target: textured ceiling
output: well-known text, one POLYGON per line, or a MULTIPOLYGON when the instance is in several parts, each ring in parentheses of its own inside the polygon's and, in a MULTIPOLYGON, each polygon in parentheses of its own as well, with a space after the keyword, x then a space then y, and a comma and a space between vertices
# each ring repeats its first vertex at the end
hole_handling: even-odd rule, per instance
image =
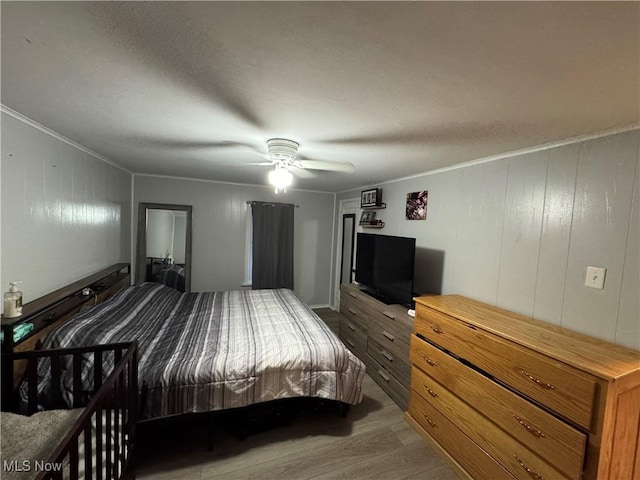
POLYGON ((640 103, 640 2, 631 2, 195 2, 2 2, 1 103, 134 172, 265 185, 268 168, 249 164, 262 161, 269 137, 285 137, 301 142, 299 153, 308 159, 352 162, 355 173, 312 172, 295 178, 294 188, 328 191, 342 191, 533 146, 638 123, 640 103))

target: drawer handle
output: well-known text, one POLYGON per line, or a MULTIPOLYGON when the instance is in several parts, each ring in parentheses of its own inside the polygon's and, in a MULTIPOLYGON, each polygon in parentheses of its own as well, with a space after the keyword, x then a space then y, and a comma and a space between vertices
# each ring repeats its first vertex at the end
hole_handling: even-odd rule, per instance
POLYGON ((383 311, 383 315, 392 320, 395 320, 395 316, 394 315, 390 313, 385 311, 384 313, 383 311))
POLYGON ((354 298, 357 298, 357 294, 356 294, 352 292, 348 292, 349 295, 354 298))
POLYGON ((351 340, 347 340, 347 344, 352 347, 355 347, 355 345, 351 340))
POLYGON ((437 334, 441 334, 444 332, 437 326, 431 326, 432 331, 437 334))
POLYGON ((394 336, 387 332, 383 330, 382 335, 391 341, 394 341, 394 336))
POLYGON ((551 384, 542 382, 542 381, 534 377, 526 371, 524 370, 520 370, 521 374, 526 377, 533 382, 542 387, 549 390, 555 390, 555 386, 551 384))
POLYGON ((544 480, 543 476, 537 473, 530 468, 526 466, 518 456, 514 455, 514 457, 521 467, 533 478, 537 480, 544 480))
POLYGON ((390 354, 384 350, 381 351, 383 352, 381 352, 384 357, 391 362, 393 362, 394 361, 394 357, 390 354))
POLYGON ((438 363, 431 360, 428 357, 423 355, 422 357, 428 365, 432 366, 433 367, 437 367, 438 365, 438 363))
POLYGON ((522 418, 515 414, 513 414, 513 416, 519 424, 525 428, 528 432, 535 436, 539 438, 545 438, 545 434, 541 431, 537 430, 526 423, 522 418))
POLYGON ((423 416, 430 426, 434 428, 438 428, 438 425, 434 422, 425 414, 423 414, 423 416))
POLYGON ((350 308, 346 309, 348 310, 348 312, 355 316, 357 315, 357 312, 354 310, 350 308))
POLYGON ((348 329, 350 329, 350 330, 355 332, 356 329, 355 329, 354 325, 348 322, 347 325, 348 329))
POLYGON ((430 395, 435 398, 439 396, 437 393, 430 389, 427 385, 423 385, 426 390, 429 394, 430 395))
POLYGON ((387 382, 389 382, 391 378, 382 371, 378 371, 379 375, 387 382))

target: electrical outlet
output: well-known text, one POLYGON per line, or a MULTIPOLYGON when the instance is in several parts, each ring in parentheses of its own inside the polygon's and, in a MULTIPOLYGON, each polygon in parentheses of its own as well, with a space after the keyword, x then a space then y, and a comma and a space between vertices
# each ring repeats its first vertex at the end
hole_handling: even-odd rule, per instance
POLYGON ((604 286, 604 282, 606 273, 606 269, 604 268, 588 266, 587 269, 585 281, 585 286, 592 288, 603 290, 604 286))

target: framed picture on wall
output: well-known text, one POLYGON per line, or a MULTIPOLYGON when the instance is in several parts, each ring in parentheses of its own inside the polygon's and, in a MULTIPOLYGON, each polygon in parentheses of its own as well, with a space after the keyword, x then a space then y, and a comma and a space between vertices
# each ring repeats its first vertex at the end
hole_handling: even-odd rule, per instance
POLYGON ((374 223, 376 215, 376 211, 366 211, 366 210, 362 212, 359 223, 361 225, 369 225, 374 223))
POLYGON ((382 199, 382 189, 376 188, 365 190, 361 192, 361 208, 368 207, 380 206, 382 199))
POLYGON ((406 220, 425 220, 427 212, 428 191, 420 191, 407 194, 406 209, 406 220))

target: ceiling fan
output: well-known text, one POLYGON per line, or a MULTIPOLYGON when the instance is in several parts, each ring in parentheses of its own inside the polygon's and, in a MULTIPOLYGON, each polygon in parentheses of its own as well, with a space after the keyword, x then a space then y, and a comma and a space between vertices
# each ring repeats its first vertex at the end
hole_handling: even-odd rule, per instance
POLYGON ((299 143, 292 140, 281 138, 273 138, 266 141, 268 154, 266 156, 268 162, 263 162, 263 165, 270 165, 274 164, 303 169, 334 171, 346 173, 352 173, 355 167, 349 162, 339 162, 312 160, 306 159, 302 157, 298 158, 297 153, 299 147, 299 143))
POLYGON ((276 188, 276 192, 283 191, 292 183, 293 175, 303 178, 312 178, 314 175, 313 171, 324 171, 344 173, 353 173, 355 169, 352 163, 345 161, 327 161, 311 159, 298 155, 300 144, 294 140, 283 138, 271 138, 266 141, 266 154, 264 148, 252 142, 224 141, 183 141, 185 140, 147 137, 143 138, 137 136, 126 141, 138 143, 142 142, 146 145, 153 146, 158 149, 185 152, 191 150, 210 151, 242 148, 249 149, 258 154, 262 161, 225 163, 224 161, 218 164, 222 166, 240 167, 255 166, 269 166, 274 168, 269 174, 269 181, 276 188))
POLYGON ((257 163, 257 165, 266 166, 275 166, 274 170, 270 171, 268 177, 269 183, 275 187, 275 193, 281 191, 285 192, 287 187, 292 183, 293 177, 292 173, 302 176, 309 176, 305 174, 305 170, 318 170, 351 173, 354 171, 354 166, 349 162, 336 162, 312 160, 297 157, 299 143, 290 139, 278 138, 267 139, 267 147, 266 162, 257 163))

